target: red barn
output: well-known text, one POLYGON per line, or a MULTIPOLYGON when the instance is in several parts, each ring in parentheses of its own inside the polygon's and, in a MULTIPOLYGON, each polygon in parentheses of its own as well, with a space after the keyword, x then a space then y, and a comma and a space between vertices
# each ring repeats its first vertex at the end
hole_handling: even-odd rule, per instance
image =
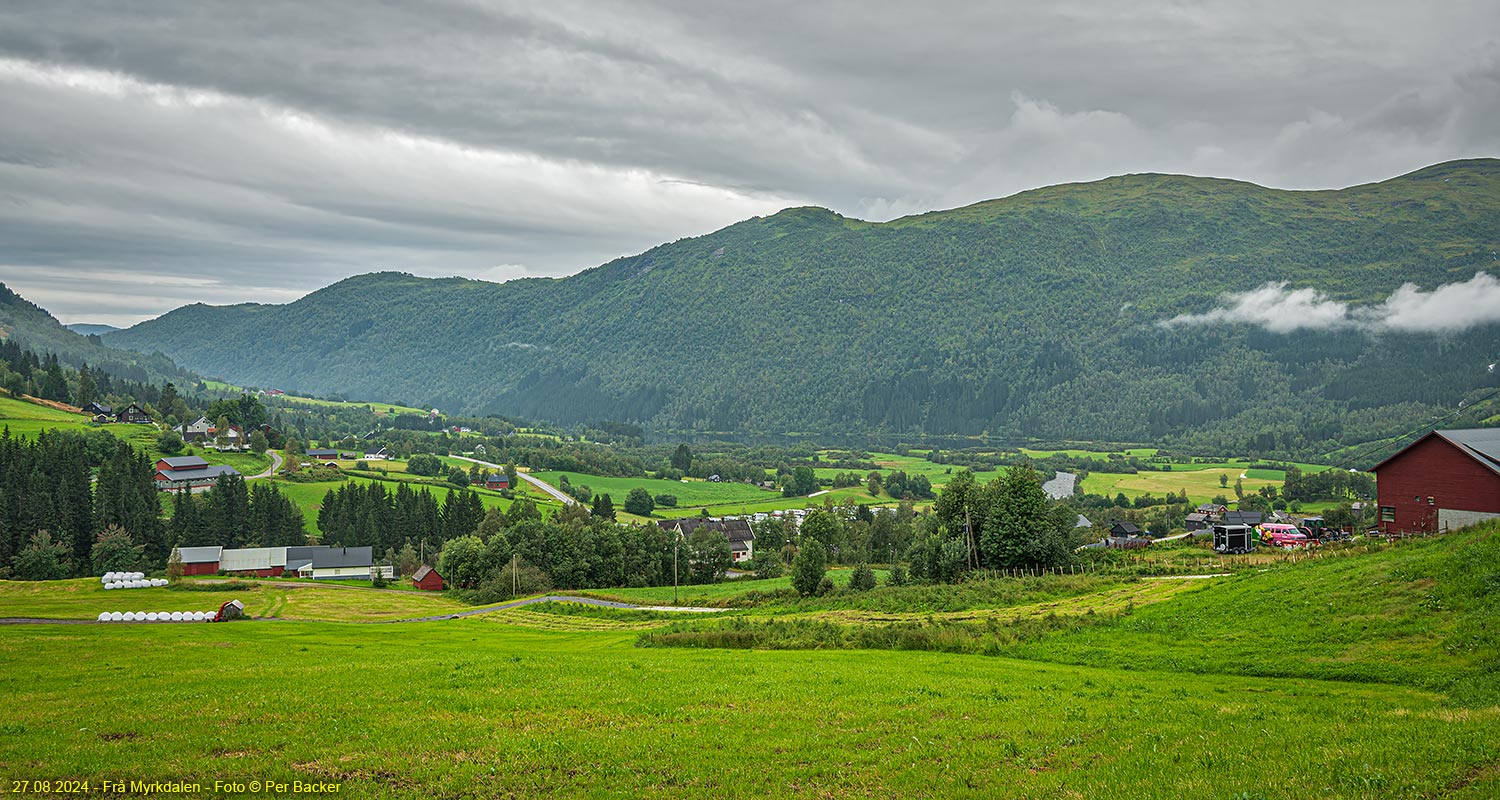
POLYGON ((201 546, 199 547, 180 547, 176 549, 185 576, 202 575, 214 575, 219 571, 222 548, 218 546, 201 546))
POLYGON ((434 569, 424 564, 412 576, 413 583, 417 589, 429 591, 441 591, 443 587, 443 579, 434 569))
POLYGON ((1385 533, 1443 532, 1500 516, 1500 428, 1433 431, 1376 466, 1379 515, 1378 528, 1385 533))

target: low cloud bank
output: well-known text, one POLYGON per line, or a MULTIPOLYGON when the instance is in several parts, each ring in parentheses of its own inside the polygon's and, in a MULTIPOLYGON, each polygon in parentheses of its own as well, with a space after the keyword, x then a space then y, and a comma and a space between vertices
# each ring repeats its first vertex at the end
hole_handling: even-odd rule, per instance
POLYGON ((1397 289, 1378 305, 1356 306, 1330 299, 1324 292, 1311 288, 1288 290, 1288 282, 1271 282, 1251 291, 1222 294, 1219 307, 1200 314, 1183 314, 1157 324, 1166 328, 1186 327, 1230 323, 1253 324, 1279 334, 1300 330, 1322 330, 1356 328, 1375 332, 1456 333, 1483 325, 1500 323, 1500 280, 1482 271, 1468 281, 1443 285, 1426 292, 1415 284, 1407 283, 1397 289))

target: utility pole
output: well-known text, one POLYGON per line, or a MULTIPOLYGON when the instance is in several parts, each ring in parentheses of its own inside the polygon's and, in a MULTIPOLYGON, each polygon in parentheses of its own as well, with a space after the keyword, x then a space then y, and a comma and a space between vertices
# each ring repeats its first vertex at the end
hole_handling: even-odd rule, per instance
POLYGON ((513 571, 513 598, 517 596, 518 592, 517 561, 517 554, 513 553, 512 563, 513 571))
POLYGON ((678 549, 681 537, 679 528, 677 533, 674 537, 674 560, 673 564, 674 584, 674 605, 679 605, 678 590, 678 549))

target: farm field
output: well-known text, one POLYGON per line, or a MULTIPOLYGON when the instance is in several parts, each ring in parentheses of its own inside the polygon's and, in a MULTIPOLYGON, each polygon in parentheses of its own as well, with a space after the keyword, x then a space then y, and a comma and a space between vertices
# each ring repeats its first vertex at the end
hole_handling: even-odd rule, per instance
POLYGON ((96 578, 38 583, 0 580, 0 617, 31 617, 53 619, 95 619, 100 611, 213 611, 226 601, 240 599, 248 614, 258 617, 331 621, 377 621, 436 615, 471 608, 442 592, 369 591, 306 581, 294 588, 279 586, 273 579, 241 581, 249 586, 228 591, 184 591, 163 587, 106 591, 96 578))
MULTIPOLYGON (((764 647, 660 646, 662 630, 756 629, 757 619, 795 629, 802 610, 780 615, 775 606, 678 622, 639 612, 539 606, 464 619, 390 626, 292 620, 294 614, 351 620, 380 618, 370 595, 406 603, 405 594, 326 589, 291 589, 278 622, 183 625, 0 625, 0 684, 13 707, 0 731, 0 760, 8 775, 54 776, 337 782, 344 795, 364 797, 499 796, 796 796, 1170 797, 1489 798, 1500 789, 1500 708, 1494 614, 1484 592, 1500 571, 1500 525, 1478 531, 1252 570, 1209 582, 1083 582, 1066 576, 1020 580, 993 600, 1042 624, 1018 629, 1000 621, 991 656, 895 649, 820 649, 819 641, 768 641, 764 647), (287 714, 284 689, 266 691, 274 686, 319 686, 317 714, 287 714), (1272 607, 1296 612, 1262 625, 1244 611, 1272 607), (299 611, 293 601, 302 596, 343 604, 299 611), (1258 756, 1295 742, 1296 759, 1258 756), (130 714, 99 717, 99 708, 129 708, 130 714)), ((813 614, 821 630, 998 623, 833 609, 813 614)), ((907 599, 966 589, 935 586, 901 589, 907 599)), ((64 581, 37 591, 78 596, 64 581)), ((255 601, 276 604, 276 592, 260 589, 255 601)))
MULTIPOLYGON (((430 409, 422 409, 390 403, 367 401, 336 401, 319 399, 288 394, 272 397, 262 397, 263 401, 273 402, 282 401, 291 404, 322 406, 336 408, 361 408, 368 407, 378 415, 384 415, 389 413, 426 415, 430 409)), ((205 385, 211 390, 223 392, 245 392, 243 388, 220 381, 206 380, 205 385)))
MULTIPOLYGON (((1162 498, 1168 491, 1179 493, 1185 489, 1192 503, 1207 502, 1221 493, 1233 501, 1235 482, 1240 474, 1248 474, 1241 484, 1248 495, 1267 485, 1281 487, 1284 473, 1276 473, 1277 477, 1262 477, 1237 471, 1209 470, 1180 471, 1175 468, 1169 472, 1141 472, 1134 474, 1124 474, 1092 472, 1085 477, 1080 488, 1083 492, 1112 496, 1122 491, 1131 498, 1148 493, 1162 498), (1220 487, 1218 480, 1220 474, 1228 474, 1228 488, 1220 487)), ((1251 472, 1262 474, 1275 471, 1255 470, 1251 472)))
POLYGON ((91 427, 86 417, 50 407, 28 402, 0 394, 0 427, 9 428, 12 436, 33 438, 42 431, 47 429, 86 430, 91 427))

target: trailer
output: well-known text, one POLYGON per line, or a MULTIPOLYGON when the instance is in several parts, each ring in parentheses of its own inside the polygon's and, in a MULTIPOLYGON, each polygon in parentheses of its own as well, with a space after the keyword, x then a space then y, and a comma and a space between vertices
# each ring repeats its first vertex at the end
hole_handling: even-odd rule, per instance
POLYGON ((1255 550, 1255 543, 1250 526, 1241 524, 1230 524, 1220 523, 1213 526, 1213 548, 1216 552, 1226 554, 1244 554, 1255 550))

